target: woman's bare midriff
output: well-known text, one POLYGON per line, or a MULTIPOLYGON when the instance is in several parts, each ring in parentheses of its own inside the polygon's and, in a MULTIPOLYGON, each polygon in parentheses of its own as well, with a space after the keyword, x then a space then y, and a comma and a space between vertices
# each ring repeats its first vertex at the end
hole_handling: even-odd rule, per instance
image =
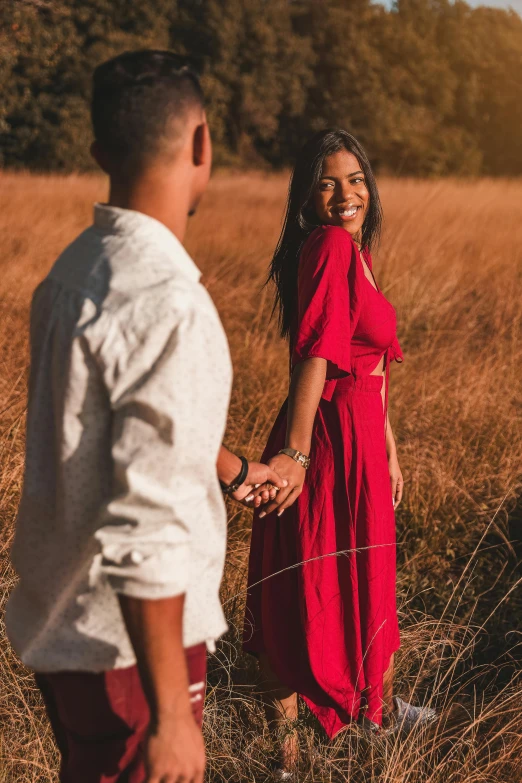
MULTIPOLYGON (((379 375, 384 376, 384 354, 380 360, 377 366, 369 375, 379 375)), ((385 384, 383 383, 381 392, 383 403, 383 410, 385 406, 385 384)))

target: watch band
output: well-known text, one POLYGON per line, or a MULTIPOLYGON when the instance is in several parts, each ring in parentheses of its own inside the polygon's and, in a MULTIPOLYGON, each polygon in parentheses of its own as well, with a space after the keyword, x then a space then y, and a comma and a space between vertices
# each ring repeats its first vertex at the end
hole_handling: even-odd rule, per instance
POLYGON ((222 491, 225 495, 229 495, 234 493, 243 484, 246 479, 248 474, 249 464, 245 457, 242 456, 238 458, 241 460, 241 469, 238 475, 231 484, 227 485, 220 480, 220 484, 222 491))
POLYGON ((310 457, 299 451, 295 449, 289 447, 285 447, 279 451, 280 454, 284 454, 290 457, 295 461, 302 465, 306 470, 310 467, 311 462, 310 457))

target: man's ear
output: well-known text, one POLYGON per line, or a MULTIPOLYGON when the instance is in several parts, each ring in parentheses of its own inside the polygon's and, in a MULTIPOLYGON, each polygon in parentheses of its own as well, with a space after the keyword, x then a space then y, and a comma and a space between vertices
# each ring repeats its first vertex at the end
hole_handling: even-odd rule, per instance
POLYGON ((109 167, 109 160, 107 156, 102 148, 96 140, 91 144, 90 153, 92 157, 95 161, 106 174, 110 174, 109 167))
POLYGON ((193 139, 193 164, 198 167, 206 165, 210 162, 211 154, 211 145, 210 134, 208 125, 205 121, 195 128, 193 139))

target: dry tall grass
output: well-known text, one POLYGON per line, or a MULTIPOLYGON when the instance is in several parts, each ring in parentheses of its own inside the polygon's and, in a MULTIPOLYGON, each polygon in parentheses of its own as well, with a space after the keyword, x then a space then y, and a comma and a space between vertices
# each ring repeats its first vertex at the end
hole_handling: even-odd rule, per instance
MULTIPOLYGON (((302 748, 299 781, 386 781, 390 783, 440 783, 519 781, 522 776, 522 655, 519 648, 522 572, 518 563, 521 539, 522 433, 521 420, 522 182, 423 182, 384 180, 381 185, 386 217, 386 233, 375 263, 377 278, 398 310, 405 363, 393 369, 390 407, 406 481, 406 498, 398 514, 400 603, 403 644, 398 660, 397 692, 415 702, 431 701, 443 716, 435 728, 403 740, 395 738, 370 742, 353 728, 328 745, 318 728, 305 713, 297 726, 302 748)), ((287 388, 287 352, 270 320, 271 292, 261 287, 279 229, 285 193, 285 177, 240 174, 217 177, 190 229, 189 248, 199 263, 228 330, 235 364, 235 383, 227 442, 230 447, 257 458, 287 388)), ((104 197, 104 181, 93 177, 48 178, 4 174, 0 176, 0 229, 2 234, 0 348, 1 475, 0 480, 2 595, 7 594, 13 579, 7 556, 22 474, 29 295, 62 247, 89 223, 92 201, 104 197)), ((229 558, 222 592, 232 629, 211 661, 206 719, 210 780, 239 782, 267 780, 271 748, 255 689, 255 664, 241 653, 238 643, 244 598, 249 514, 230 506, 229 558)), ((1 638, 1 783, 46 783, 56 780, 56 755, 33 681, 1 638)))

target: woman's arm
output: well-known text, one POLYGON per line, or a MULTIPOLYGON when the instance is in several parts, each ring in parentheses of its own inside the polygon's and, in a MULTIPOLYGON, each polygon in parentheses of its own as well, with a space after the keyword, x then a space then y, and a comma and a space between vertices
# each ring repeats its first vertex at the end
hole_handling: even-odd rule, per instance
MULTIPOLYGON (((310 454, 313 426, 326 379, 327 365, 326 359, 313 357, 298 363, 293 370, 289 392, 287 432, 285 445, 301 452, 308 456, 310 454)), ((295 501, 302 491, 306 472, 303 466, 285 454, 278 454, 271 459, 268 464, 275 472, 289 483, 284 489, 280 489, 276 499, 261 512, 260 518, 277 509, 279 516, 295 501)))
MULTIPOLYGON (((313 357, 301 362, 295 367, 292 375, 289 394, 287 433, 285 446, 298 450, 306 455, 310 455, 313 426, 326 379, 327 363, 325 359, 313 357)), ((292 459, 285 455, 280 456, 292 459)))
POLYGON ((395 509, 397 508, 402 499, 404 482, 397 455, 397 450, 394 436, 388 414, 387 413, 386 430, 386 445, 391 485, 392 497, 395 509))
POLYGON ((389 459, 397 454, 396 444, 388 413, 387 412, 386 429, 386 450, 388 458, 389 459))

